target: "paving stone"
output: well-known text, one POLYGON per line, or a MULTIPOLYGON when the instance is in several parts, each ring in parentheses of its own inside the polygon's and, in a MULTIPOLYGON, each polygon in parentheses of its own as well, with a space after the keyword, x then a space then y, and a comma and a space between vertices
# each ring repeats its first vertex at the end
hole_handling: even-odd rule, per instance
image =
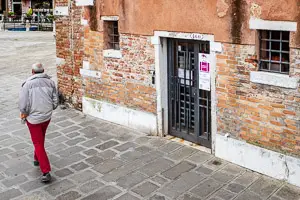
POLYGON ((78 126, 72 126, 67 128, 66 128, 62 130, 61 131, 61 132, 66 134, 67 133, 68 133, 80 130, 82 128, 78 126))
POLYGON ((131 142, 127 142, 123 144, 115 147, 114 149, 115 149, 120 152, 123 152, 129 149, 132 149, 136 147, 137 145, 135 143, 131 142))
POLYGON ((174 142, 170 142, 158 148, 158 150, 167 154, 168 154, 184 146, 181 146, 183 145, 174 142))
POLYGON ((74 138, 80 135, 81 134, 77 132, 73 132, 66 135, 66 136, 70 138, 74 138))
POLYGON ((102 143, 102 139, 100 138, 96 138, 92 139, 82 143, 81 145, 87 147, 93 147, 101 143, 102 143))
POLYGON ((183 161, 181 162, 177 165, 169 169, 162 173, 163 176, 169 179, 173 179, 173 180, 175 179, 183 173, 187 172, 195 168, 197 166, 194 164, 190 163, 186 161, 183 161))
POLYGON ((225 166, 222 170, 223 171, 226 173, 231 174, 236 176, 237 175, 238 175, 244 171, 246 170, 241 167, 233 164, 229 164, 225 166))
POLYGON ((72 164, 81 160, 85 158, 85 157, 79 154, 74 154, 70 156, 59 160, 53 163, 53 165, 59 168, 62 168, 72 164))
POLYGON ((82 172, 76 174, 69 178, 71 179, 77 183, 80 184, 84 183, 88 181, 96 178, 98 176, 95 173, 90 170, 86 170, 82 172))
POLYGON ((251 185, 250 190, 255 193, 259 195, 259 196, 263 198, 267 198, 270 195, 276 190, 280 187, 281 183, 280 182, 270 178, 264 177, 262 177, 256 181, 251 185))
POLYGON ((79 137, 80 138, 77 138, 70 140, 66 142, 67 145, 72 146, 77 145, 77 144, 82 142, 86 140, 87 139, 83 138, 79 137))
POLYGON ((160 158, 146 165, 139 169, 139 171, 151 177, 152 176, 159 172, 165 171, 166 170, 172 166, 175 163, 171 161, 164 158, 160 158))
POLYGON ((114 146, 118 145, 120 143, 118 142, 113 140, 109 140, 111 141, 108 141, 97 146, 96 147, 96 148, 101 150, 105 150, 114 146))
POLYGON ((98 156, 93 156, 91 157, 86 159, 85 161, 90 164, 92 165, 96 165, 102 163, 104 159, 98 156))
POLYGON ((54 198, 52 197, 47 193, 42 191, 38 191, 31 193, 27 194, 24 196, 17 197, 19 198, 16 200, 49 200, 54 198))
POLYGON ((99 156, 105 160, 107 159, 111 159, 115 157, 117 154, 117 153, 111 150, 106 150, 97 154, 99 156))
POLYGON ((213 170, 208 168, 204 166, 201 166, 195 170, 198 172, 206 175, 211 175, 214 171, 213 170))
POLYGON ((38 188, 44 187, 46 185, 38 180, 32 180, 34 181, 30 181, 25 183, 20 186, 20 189, 21 187, 24 191, 28 192, 34 190, 38 188))
MULTIPOLYGON (((12 137, 8 135, 0 135, 0 141, 10 138, 12 137)), ((11 135, 16 135, 14 133, 11 135)), ((23 131, 22 132, 23 134, 23 131)))
POLYGON ((281 188, 281 189, 276 192, 276 194, 277 196, 287 200, 299 200, 300 198, 300 192, 299 188, 297 188, 290 186, 285 185, 285 186, 281 188))
POLYGON ((223 171, 219 171, 217 172, 211 176, 212 178, 220 182, 225 183, 226 183, 232 180, 232 178, 233 180, 235 176, 231 174, 227 173, 224 173, 223 171))
POLYGON ((211 200, 223 200, 217 197, 212 197, 208 199, 211 200))
POLYGON ((58 182, 53 183, 45 188, 45 192, 46 190, 50 195, 55 196, 56 196, 63 193, 64 192, 70 189, 71 188, 75 187, 75 186, 71 181, 67 180, 63 180, 58 182))
POLYGON ((13 178, 7 179, 3 181, 2 180, 2 184, 6 186, 6 187, 10 187, 12 186, 21 184, 27 181, 28 179, 27 180, 26 176, 22 175, 20 176, 18 176, 13 178))
POLYGON ((105 185, 97 180, 93 180, 91 181, 86 183, 80 187, 80 191, 84 193, 89 193, 104 186, 105 185))
POLYGON ((240 193, 243 189, 244 191, 245 187, 239 184, 234 183, 230 183, 227 187, 226 189, 234 193, 240 193))
POLYGON ((89 138, 93 138, 97 136, 98 129, 97 128, 92 126, 87 126, 89 127, 86 127, 80 130, 79 132, 83 133, 85 136, 85 137, 89 138))
POLYGON ((60 122, 55 125, 62 127, 66 127, 70 126, 74 124, 75 123, 70 121, 70 120, 67 120, 60 122))
POLYGON ((151 151, 153 152, 150 152, 146 154, 145 154, 141 157, 137 158, 139 159, 136 159, 143 163, 146 164, 147 164, 157 159, 162 157, 161 152, 155 151, 151 151))
POLYGON ((178 160, 178 161, 191 156, 193 153, 197 151, 196 149, 184 146, 184 147, 181 148, 175 151, 168 156, 166 157, 171 159, 174 160, 178 160))
POLYGON ((21 157, 10 159, 6 161, 3 162, 2 164, 3 164, 9 168, 15 167, 16 165, 20 165, 29 161, 30 161, 31 163, 32 159, 26 156, 21 156, 21 157))
POLYGON ((170 142, 170 141, 164 139, 159 137, 154 138, 153 136, 149 142, 150 146, 153 147, 159 148, 160 147, 170 142))
POLYGON ((15 158, 26 155, 28 153, 26 151, 22 150, 16 150, 18 151, 8 154, 10 157, 15 158))
POLYGON ((221 189, 217 191, 215 195, 217 197, 223 200, 229 200, 233 199, 236 195, 235 194, 223 189, 221 189))
POLYGON ((70 139, 64 136, 60 136, 58 137, 57 137, 51 140, 51 141, 53 144, 57 144, 65 142, 69 140, 70 139))
POLYGON ((27 163, 23 163, 22 165, 16 164, 16 165, 9 168, 5 170, 5 174, 6 174, 10 176, 15 176, 19 174, 25 173, 26 172, 33 167, 31 166, 33 165, 31 165, 27 163))
POLYGON ((84 150, 84 148, 79 146, 72 146, 74 147, 70 147, 61 151, 57 152, 58 155, 62 157, 68 157, 76 153, 80 153, 79 152, 84 150))
POLYGON ((176 180, 171 182, 164 186, 159 190, 160 193, 169 197, 172 199, 176 199, 179 196, 192 188, 202 181, 205 177, 204 175, 198 174, 194 172, 188 172, 184 174, 176 180))
POLYGON ((244 192, 238 196, 235 200, 261 200, 264 198, 260 198, 262 197, 250 191, 246 191, 244 192))
POLYGON ((24 149, 30 147, 30 145, 26 143, 22 142, 24 143, 20 143, 12 146, 12 148, 16 149, 14 150, 19 150, 24 149))
POLYGON ((50 161, 50 163, 56 162, 56 161, 60 159, 60 158, 52 154, 48 154, 48 158, 50 161))
POLYGON ((46 138, 51 140, 52 139, 53 139, 62 135, 61 133, 57 132, 52 132, 54 133, 50 133, 46 135, 46 138))
POLYGON ((240 175, 239 177, 234 180, 234 182, 247 187, 248 186, 254 181, 260 177, 255 173, 247 171, 245 173, 240 175))
POLYGON ((128 193, 125 194, 116 199, 117 200, 140 200, 140 199, 128 193))
POLYGON ((36 179, 40 178, 40 177, 42 174, 39 167, 34 167, 36 168, 31 167, 33 168, 31 169, 26 173, 29 178, 32 179, 36 179))
POLYGON ((0 193, 0 199, 3 200, 10 200, 19 196, 22 195, 21 191, 17 189, 13 189, 15 188, 8 190, 4 192, 0 193))
POLYGON ((149 200, 166 200, 166 197, 161 195, 156 194, 151 197, 150 198, 149 200))
POLYGON ((67 148, 68 147, 64 144, 60 143, 60 144, 55 145, 48 148, 46 148, 46 151, 51 153, 55 153, 62 150, 63 149, 67 148))
POLYGON ((144 165, 144 164, 138 160, 137 161, 131 162, 118 168, 113 170, 107 174, 102 177, 103 179, 104 180, 108 182, 116 181, 118 179, 134 171, 138 171, 136 170, 144 165))
POLYGON ((81 162, 76 164, 75 164, 71 166, 71 168, 77 171, 79 171, 85 169, 89 167, 89 165, 85 164, 87 163, 81 162))
POLYGON ((160 185, 164 185, 164 184, 168 183, 168 180, 160 176, 153 176, 155 177, 151 178, 152 181, 160 185))
POLYGON ((273 196, 268 200, 282 200, 282 199, 275 196, 273 196))
POLYGON ((149 153, 150 152, 154 150, 154 149, 151 148, 147 146, 140 146, 136 148, 135 147, 135 151, 137 151, 143 154, 149 153))
POLYGON ((89 156, 94 155, 98 153, 98 151, 94 149, 90 149, 88 150, 87 150, 83 152, 84 154, 89 156))
POLYGON ((124 162, 120 160, 114 159, 108 159, 110 160, 106 160, 102 163, 97 165, 92 169, 102 174, 105 174, 117 168, 118 168, 124 164, 124 162))
POLYGON ((60 129, 61 128, 52 123, 51 122, 47 129, 47 132, 51 132, 56 131, 60 129))
POLYGON ((151 139, 151 137, 139 137, 135 139, 134 142, 138 144, 144 144, 148 143, 151 139))
POLYGON ((200 184, 198 186, 191 190, 191 194, 192 193, 202 198, 206 198, 217 190, 222 186, 222 184, 212 179, 208 179, 200 184))
POLYGON ((73 172, 67 168, 59 170, 55 172, 54 171, 55 175, 56 175, 60 177, 63 177, 73 174, 73 172))
POLYGON ((57 197, 56 200, 74 200, 80 198, 81 196, 78 192, 74 191, 70 191, 57 197))
POLYGON ((2 140, 1 142, 1 146, 8 146, 19 143, 20 141, 21 143, 21 140, 16 138, 9 138, 5 140, 2 140))
POLYGON ((9 160, 8 156, 4 155, 0 155, 0 163, 4 162, 8 160, 9 160))
POLYGON ((133 161, 137 159, 142 157, 143 155, 143 153, 136 151, 129 151, 125 153, 124 152, 121 156, 120 155, 121 159, 128 161, 133 161))
POLYGON ((1 148, 0 151, 0 155, 5 155, 6 154, 14 152, 10 149, 8 148, 7 148, 1 148))
POLYGON ((219 158, 215 158, 211 160, 206 163, 203 164, 203 166, 204 166, 211 169, 215 171, 221 169, 219 168, 223 168, 227 163, 226 161, 218 159, 219 158))
POLYGON ((82 199, 83 200, 107 200, 112 198, 121 193, 121 190, 118 189, 112 186, 107 186, 90 195, 82 199))
POLYGON ((135 173, 132 173, 122 177, 116 181, 119 186, 125 189, 129 189, 140 183, 144 180, 148 178, 144 175, 137 172, 133 172, 135 173))
MULTIPOLYGON (((66 120, 68 118, 66 116, 62 116, 60 117, 54 118, 52 117, 51 121, 52 123, 56 123, 66 120)), ((63 123, 64 122, 62 122, 62 123, 63 123)))
POLYGON ((138 194, 143 197, 144 197, 150 194, 159 188, 160 187, 150 182, 145 182, 140 185, 139 185, 132 189, 132 191, 138 194))
POLYGON ((184 195, 178 198, 178 200, 203 200, 199 198, 194 196, 195 195, 188 194, 184 194, 184 195))

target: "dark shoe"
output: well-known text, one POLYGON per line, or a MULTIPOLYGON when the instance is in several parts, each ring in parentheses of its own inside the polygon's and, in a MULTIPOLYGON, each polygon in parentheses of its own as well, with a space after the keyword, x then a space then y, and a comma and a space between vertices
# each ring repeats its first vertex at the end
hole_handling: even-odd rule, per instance
POLYGON ((51 176, 50 173, 46 173, 42 175, 44 176, 41 177, 41 181, 45 183, 48 182, 52 181, 51 180, 51 176))
POLYGON ((34 160, 33 164, 35 165, 33 166, 39 166, 39 162, 40 161, 34 160))

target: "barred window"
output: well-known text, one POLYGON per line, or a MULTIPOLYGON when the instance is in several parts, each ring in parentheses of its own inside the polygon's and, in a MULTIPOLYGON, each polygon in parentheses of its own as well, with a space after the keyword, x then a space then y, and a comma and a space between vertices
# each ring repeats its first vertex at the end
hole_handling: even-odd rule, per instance
POLYGON ((287 74, 289 73, 290 65, 290 58, 289 54, 290 50, 289 43, 290 35, 288 31, 269 31, 261 30, 259 35, 260 45, 260 57, 259 70, 264 71, 278 73, 287 74))
POLYGON ((104 23, 107 23, 107 32, 108 36, 107 47, 109 49, 119 50, 120 49, 119 42, 119 34, 118 21, 107 21, 104 23))

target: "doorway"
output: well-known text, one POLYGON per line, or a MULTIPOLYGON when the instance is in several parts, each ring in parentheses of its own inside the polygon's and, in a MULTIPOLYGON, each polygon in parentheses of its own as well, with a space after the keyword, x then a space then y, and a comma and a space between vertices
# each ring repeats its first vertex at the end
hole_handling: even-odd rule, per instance
POLYGON ((207 41, 198 41, 174 39, 168 39, 168 109, 169 134, 211 149, 211 92, 207 90, 199 89, 199 53, 206 54, 210 54, 210 43, 207 41))

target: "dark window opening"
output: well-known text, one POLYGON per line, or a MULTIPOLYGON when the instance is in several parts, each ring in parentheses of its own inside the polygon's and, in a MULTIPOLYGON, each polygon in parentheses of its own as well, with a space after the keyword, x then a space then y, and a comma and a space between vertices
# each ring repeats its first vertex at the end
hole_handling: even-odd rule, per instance
POLYGON ((279 73, 287 74, 289 73, 290 63, 290 57, 289 53, 290 49, 289 44, 290 35, 288 31, 260 31, 260 38, 259 36, 260 44, 260 70, 263 71, 279 73))
POLYGON ((119 40, 120 35, 119 37, 118 21, 105 21, 105 27, 107 31, 107 35, 106 40, 107 38, 107 44, 106 48, 109 49, 119 50, 120 49, 119 40))

